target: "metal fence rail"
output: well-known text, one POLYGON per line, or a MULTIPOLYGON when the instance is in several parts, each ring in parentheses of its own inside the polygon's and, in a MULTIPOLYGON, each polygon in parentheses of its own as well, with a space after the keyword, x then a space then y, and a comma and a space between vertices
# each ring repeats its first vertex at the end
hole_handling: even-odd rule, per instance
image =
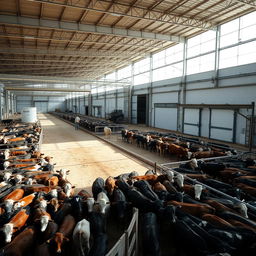
MULTIPOLYGON (((191 182, 193 183, 191 184, 199 184, 211 191, 235 202, 240 203, 245 203, 247 207, 255 212, 256 212, 256 207, 244 201, 238 199, 218 190, 203 183, 189 177, 184 174, 185 179, 191 182)), ((190 160, 187 161, 175 162, 163 164, 158 165, 159 170, 161 173, 165 173, 169 170, 173 171, 175 175, 180 173, 176 171, 171 168, 174 168, 181 164, 189 162, 190 160)), ((239 155, 237 156, 227 156, 208 158, 198 159, 196 160, 210 161, 218 159, 226 159, 228 158, 233 159, 238 158, 241 156, 239 155)))
POLYGON ((112 248, 106 255, 107 256, 136 256, 138 253, 138 214, 139 212, 137 208, 133 208, 133 216, 129 226, 122 236, 120 238, 112 248))

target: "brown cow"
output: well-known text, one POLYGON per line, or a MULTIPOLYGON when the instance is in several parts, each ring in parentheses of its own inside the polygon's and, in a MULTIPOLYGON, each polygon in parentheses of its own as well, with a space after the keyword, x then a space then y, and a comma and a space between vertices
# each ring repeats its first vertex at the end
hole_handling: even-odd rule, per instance
POLYGON ((230 223, 223 219, 215 215, 211 214, 205 214, 201 217, 204 221, 205 220, 211 224, 221 228, 233 227, 230 223))
POLYGON ((11 199, 15 201, 19 200, 23 197, 24 193, 24 190, 22 189, 15 189, 15 190, 8 194, 4 199, 4 200, 11 199))
POLYGON ((249 194, 253 196, 256 196, 256 188, 251 186, 240 183, 237 183, 236 186, 244 191, 249 194))
POLYGON ((114 190, 117 186, 115 184, 115 179, 113 177, 109 176, 106 180, 105 182, 105 186, 107 191, 110 196, 112 196, 114 190))
POLYGON ((21 229, 25 224, 29 216, 29 208, 25 209, 23 209, 18 212, 8 223, 3 226, 3 231, 5 235, 5 239, 6 243, 9 243, 11 241, 12 235, 15 232, 21 229))
POLYGON ((87 200, 88 198, 92 198, 92 196, 89 192, 84 189, 80 190, 82 191, 79 191, 78 195, 82 198, 83 201, 87 200))
POLYGON ((178 158, 182 159, 186 158, 184 159, 190 159, 192 154, 187 148, 183 148, 182 146, 177 145, 173 143, 169 144, 169 153, 175 155, 177 155, 178 158))
POLYGON ((210 214, 215 213, 215 208, 214 208, 209 205, 205 204, 206 205, 200 204, 185 203, 181 202, 171 200, 173 201, 167 201, 167 205, 174 205, 180 207, 181 210, 186 212, 194 216, 200 217, 205 214, 210 213, 210 214))
POLYGON ((31 251, 35 240, 35 231, 34 227, 27 227, 27 228, 15 237, 11 243, 7 245, 3 248, 4 254, 5 255, 12 255, 19 256, 26 255, 26 251, 27 252, 31 251))
POLYGON ((17 203, 16 203, 18 207, 24 207, 30 204, 31 202, 32 204, 32 202, 35 197, 35 193, 33 193, 29 195, 20 199, 20 201, 19 199, 17 203))
POLYGON ((53 243, 56 243, 57 248, 56 252, 59 253, 61 253, 62 250, 61 249, 62 246, 65 241, 69 241, 68 235, 69 237, 72 233, 76 223, 74 218, 72 215, 68 215, 64 218, 63 222, 60 227, 58 231, 59 232, 56 232, 54 236, 51 240, 55 242, 53 243))
POLYGON ((58 185, 59 180, 57 176, 53 176, 51 177, 46 181, 46 185, 51 186, 53 187, 58 185))

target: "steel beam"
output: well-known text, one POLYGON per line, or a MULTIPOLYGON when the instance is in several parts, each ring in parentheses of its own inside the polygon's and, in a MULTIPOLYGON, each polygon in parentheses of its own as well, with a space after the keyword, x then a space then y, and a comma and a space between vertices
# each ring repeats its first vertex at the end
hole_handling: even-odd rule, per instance
MULTIPOLYGON (((100 57, 111 58, 116 58, 120 59, 130 57, 134 51, 109 51, 97 50, 99 51, 91 50, 79 50, 75 51, 60 49, 43 49, 37 48, 39 49, 33 48, 5 48, 0 45, 0 53, 14 54, 29 55, 49 55, 56 56, 87 57, 97 57, 102 58, 100 57)), ((144 53, 137 53, 136 51, 136 55, 142 56, 140 57, 147 55, 144 53)))
POLYGON ((41 3, 45 3, 51 5, 73 8, 81 10, 90 11, 109 14, 115 16, 119 16, 138 19, 149 21, 153 21, 160 22, 165 24, 178 25, 184 27, 188 27, 197 28, 205 30, 215 29, 215 24, 206 21, 202 21, 198 19, 177 16, 170 13, 167 13, 163 11, 150 10, 145 7, 139 6, 131 6, 129 3, 109 1, 111 0, 106 1, 100 0, 101 1, 92 0, 89 5, 85 7, 81 3, 72 1, 68 1, 64 3, 57 2, 53 0, 29 0, 31 1, 41 3), (107 8, 106 3, 111 3, 112 4, 110 8, 107 8), (130 10, 127 13, 127 8, 130 10))
POLYGON ((31 40, 51 41, 60 42, 67 42, 70 44, 79 44, 83 43, 83 45, 90 44, 106 45, 117 46, 117 47, 122 46, 133 47, 150 50, 155 49, 160 49, 164 47, 165 46, 163 42, 154 40, 142 40, 127 38, 104 36, 98 41, 97 41, 95 36, 91 35, 85 39, 77 39, 73 36, 72 38, 55 37, 47 36, 49 37, 35 36, 24 35, 9 33, 0 33, 0 38, 16 39, 31 40))
POLYGON ((166 34, 161 34, 149 32, 142 31, 132 30, 121 28, 115 28, 104 26, 93 25, 77 23, 43 19, 23 17, 22 16, 0 15, 0 24, 11 25, 20 26, 18 25, 37 28, 50 29, 69 31, 73 32, 75 31, 79 32, 92 33, 96 34, 117 36, 126 37, 146 39, 155 40, 176 42, 181 43, 179 42, 184 42, 184 38, 179 36, 172 35, 166 34))
POLYGON ((46 82, 54 83, 73 84, 79 84, 83 85, 90 84, 107 84, 105 83, 120 85, 128 85, 131 83, 118 81, 108 80, 94 80, 86 79, 82 77, 70 78, 57 77, 45 76, 39 76, 23 75, 5 74, 1 74, 0 79, 0 81, 21 81, 46 82))
POLYGON ((92 90, 78 89, 69 89, 53 88, 36 88, 28 87, 30 88, 26 87, 5 87, 5 90, 10 91, 40 91, 63 92, 89 92, 92 90))
POLYGON ((243 4, 248 7, 250 7, 256 9, 256 1, 254 0, 226 0, 228 1, 224 1, 226 2, 228 6, 235 2, 243 4))

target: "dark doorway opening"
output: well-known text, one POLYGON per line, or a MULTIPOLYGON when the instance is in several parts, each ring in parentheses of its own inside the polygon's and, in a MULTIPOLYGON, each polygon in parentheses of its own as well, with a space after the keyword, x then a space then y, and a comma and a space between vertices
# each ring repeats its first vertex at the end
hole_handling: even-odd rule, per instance
POLYGON ((146 117, 147 101, 147 95, 138 95, 137 98, 137 123, 140 124, 146 124, 146 117))
POLYGON ((89 115, 89 110, 88 106, 85 106, 85 115, 89 115))

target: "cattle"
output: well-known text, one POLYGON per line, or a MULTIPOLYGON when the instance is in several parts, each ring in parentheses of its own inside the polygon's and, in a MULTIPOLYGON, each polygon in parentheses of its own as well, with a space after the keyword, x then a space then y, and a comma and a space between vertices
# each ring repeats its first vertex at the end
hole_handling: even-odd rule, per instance
POLYGON ((28 218, 30 213, 30 209, 29 208, 25 208, 21 210, 8 222, 8 223, 3 226, 3 231, 5 235, 5 242, 8 243, 10 242, 12 238, 12 234, 17 231, 21 229, 25 224, 28 218))
POLYGON ((70 203, 64 203, 59 209, 56 213, 54 217, 54 221, 58 224, 61 224, 66 215, 70 214, 72 211, 72 207, 70 203))
POLYGON ((183 159, 190 159, 192 154, 187 148, 184 148, 178 145, 176 145, 172 143, 173 144, 169 144, 169 150, 170 154, 177 155, 178 158, 183 159))
POLYGON ((148 182, 145 180, 139 180, 134 183, 134 186, 138 188, 141 193, 149 199, 153 201, 158 200, 159 200, 158 196, 157 195, 152 189, 148 182))
POLYGON ((89 192, 84 189, 82 189, 82 190, 78 192, 78 196, 80 196, 84 202, 85 200, 86 202, 87 198, 91 198, 92 196, 89 192))
POLYGON ((180 207, 181 210, 186 212, 194 216, 200 217, 203 215, 208 213, 213 214, 215 213, 215 208, 214 208, 209 205, 205 204, 206 205, 200 204, 186 203, 174 201, 172 200, 167 202, 167 205, 174 205, 180 207))
POLYGON ((124 194, 120 189, 116 188, 115 187, 113 194, 113 198, 112 207, 114 211, 116 214, 118 220, 122 220, 124 219, 127 212, 128 205, 129 205, 124 194))
POLYGON ((75 217, 76 221, 80 221, 81 220, 83 216, 82 201, 82 200, 80 196, 75 196, 73 197, 72 197, 70 201, 72 208, 72 215, 75 217))
POLYGON ((94 205, 95 201, 93 197, 89 198, 86 199, 87 209, 88 213, 92 212, 93 210, 94 205))
POLYGON ((58 185, 58 182, 59 180, 57 176, 53 176, 49 178, 45 183, 45 185, 50 186, 52 186, 53 187, 58 185))
POLYGON ((79 256, 83 256, 88 254, 90 249, 90 242, 89 244, 90 238, 90 224, 86 219, 82 219, 84 220, 79 221, 76 225, 73 232, 73 247, 76 252, 75 256, 76 255, 79 256))
POLYGON ((10 193, 6 196, 5 196, 4 200, 11 199, 15 201, 19 200, 23 197, 24 193, 24 190, 22 189, 16 189, 10 193))
POLYGON ((33 193, 27 196, 22 198, 15 203, 14 208, 16 209, 22 207, 24 207, 30 204, 31 204, 35 197, 35 193, 33 193))
POLYGON ((73 191, 74 186, 70 185, 72 184, 68 182, 64 185, 64 191, 68 198, 69 197, 74 195, 74 189, 73 191))
POLYGON ((103 179, 99 177, 100 178, 98 178, 93 182, 92 186, 92 190, 93 196, 95 200, 97 199, 97 195, 101 192, 106 192, 104 187, 105 187, 104 181, 103 179))
POLYGON ((93 244, 90 251, 88 255, 91 256, 95 256, 106 255, 107 251, 107 235, 104 233, 99 233, 95 238, 94 236, 93 244))
POLYGON ((68 238, 72 233, 74 229, 75 225, 75 220, 73 216, 71 215, 67 215, 64 219, 58 230, 51 239, 56 246, 56 253, 61 253, 62 251, 62 249, 63 243, 69 241, 69 238, 68 238))
POLYGON ((143 229, 142 235, 142 239, 143 255, 152 256, 156 256, 160 255, 160 250, 159 233, 157 219, 156 213, 149 212, 142 215, 142 231, 143 229))
POLYGON ((110 137, 112 133, 112 132, 111 128, 105 126, 104 129, 104 134, 107 138, 111 138, 110 137))
POLYGON ((2 254, 5 255, 13 255, 18 256, 27 255, 31 250, 35 240, 35 231, 34 227, 30 227, 32 226, 28 227, 14 238, 12 242, 5 246, 2 250, 2 254))
POLYGON ((175 177, 174 176, 175 181, 180 189, 181 188, 184 186, 184 176, 182 174, 178 173, 177 173, 175 177))
POLYGON ((14 203, 14 200, 12 199, 8 199, 4 201, 4 208, 7 214, 10 214, 12 211, 14 203))
POLYGON ((106 194, 107 193, 101 192, 97 195, 97 200, 96 202, 99 206, 99 211, 103 214, 108 213, 110 206, 110 201, 106 194))
POLYGON ((116 187, 115 183, 115 179, 113 177, 109 176, 106 180, 105 182, 105 186, 108 194, 110 196, 112 196, 113 192, 116 187))
POLYGON ((50 219, 51 221, 51 217, 50 214, 45 211, 44 209, 40 208, 36 208, 33 215, 33 221, 36 222, 40 222, 41 230, 41 232, 44 232, 46 229, 49 222, 50 219))
POLYGON ((200 217, 204 220, 217 227, 223 228, 227 228, 227 227, 231 228, 233 227, 230 223, 219 217, 215 215, 211 214, 205 214, 200 217))

